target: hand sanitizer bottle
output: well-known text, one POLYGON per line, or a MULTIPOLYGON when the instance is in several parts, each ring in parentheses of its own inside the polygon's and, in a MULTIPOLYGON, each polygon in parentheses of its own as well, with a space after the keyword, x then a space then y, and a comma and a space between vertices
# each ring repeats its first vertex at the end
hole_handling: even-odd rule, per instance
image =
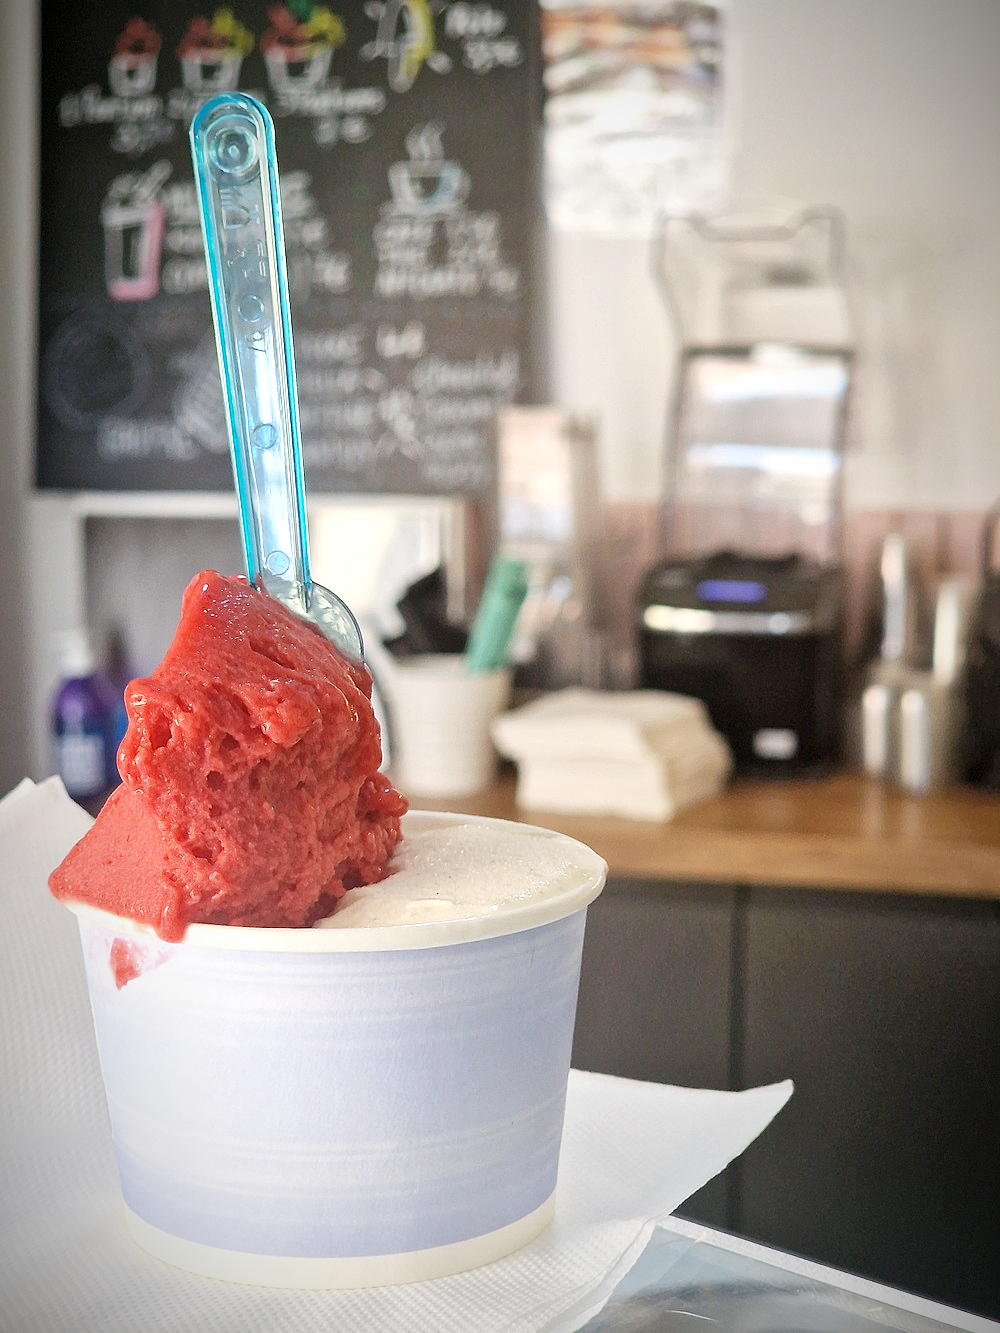
POLYGON ((119 780, 116 765, 116 702, 110 686, 99 670, 88 633, 80 628, 65 633, 60 644, 60 684, 52 703, 51 720, 54 766, 70 797, 94 814, 119 780))

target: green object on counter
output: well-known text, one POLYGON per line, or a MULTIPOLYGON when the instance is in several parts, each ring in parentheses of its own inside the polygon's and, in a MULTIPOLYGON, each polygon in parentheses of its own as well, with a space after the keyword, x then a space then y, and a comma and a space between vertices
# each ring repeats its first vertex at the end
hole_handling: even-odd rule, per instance
POLYGON ((527 565, 522 561, 497 554, 491 562, 482 597, 472 624, 465 652, 466 669, 470 672, 482 672, 496 669, 504 665, 516 621, 528 590, 527 565))

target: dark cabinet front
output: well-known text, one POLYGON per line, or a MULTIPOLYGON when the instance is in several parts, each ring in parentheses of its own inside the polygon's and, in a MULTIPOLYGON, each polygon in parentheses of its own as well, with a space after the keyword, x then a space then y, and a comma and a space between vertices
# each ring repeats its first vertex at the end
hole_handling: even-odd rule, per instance
MULTIPOLYGON (((588 912, 573 1060, 576 1067, 632 1078, 688 1086, 725 1088, 731 1084, 730 1010, 733 979, 734 889, 677 884, 667 892, 655 882, 613 877, 588 912)), ((721 1228, 729 1225, 727 1182, 719 1177, 686 1203, 682 1213, 721 1228)))
POLYGON ((590 910, 573 1063, 612 1074, 684 1085, 741 1088, 792 1078, 796 1093, 774 1122, 731 1168, 682 1207, 683 1215, 963 1308, 1000 1318, 1000 903, 897 894, 749 888, 614 879, 590 910))
POLYGON ((738 1163, 736 1229, 743 1234, 951 1304, 1000 1314, 1000 905, 898 895, 754 890, 746 920, 740 1077, 747 1086, 791 1076, 796 1093, 776 1121, 738 1163))

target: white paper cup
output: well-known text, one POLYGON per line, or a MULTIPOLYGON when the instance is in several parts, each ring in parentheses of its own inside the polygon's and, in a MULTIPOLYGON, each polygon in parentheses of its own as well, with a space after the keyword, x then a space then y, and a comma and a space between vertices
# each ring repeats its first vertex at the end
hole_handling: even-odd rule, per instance
POLYGON ((469 673, 461 654, 433 654, 403 659, 394 666, 391 683, 392 767, 398 786, 410 796, 442 798, 465 796, 483 790, 495 776, 498 757, 490 735, 491 723, 509 701, 512 675, 509 668, 469 673))
MULTIPOLYGON (((491 1262, 534 1239, 552 1216, 587 904, 601 891, 607 866, 589 849, 568 840, 579 868, 553 897, 475 919, 386 927, 296 930, 193 925, 175 945, 117 917, 76 905, 128 1227, 142 1248, 181 1268, 229 1280, 284 1287, 350 1287, 426 1280, 491 1262), (114 966, 125 962, 139 973, 119 989, 114 966)), ((414 812, 405 817, 408 832, 465 817, 414 812)), ((561 835, 526 829, 542 839, 561 835)))

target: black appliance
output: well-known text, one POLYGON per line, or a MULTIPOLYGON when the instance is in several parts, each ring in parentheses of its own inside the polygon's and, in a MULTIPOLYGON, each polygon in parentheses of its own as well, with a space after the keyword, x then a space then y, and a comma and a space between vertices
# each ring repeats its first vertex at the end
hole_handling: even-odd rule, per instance
POLYGON ((729 741, 738 770, 792 773, 824 768, 836 759, 841 681, 841 577, 838 569, 800 556, 754 557, 724 551, 705 556, 665 560, 646 573, 637 595, 640 685, 698 697, 705 702, 715 728, 729 741))
POLYGON ((1000 501, 987 513, 982 536, 981 583, 969 636, 963 684, 964 703, 959 741, 959 769, 964 780, 992 791, 1000 791, 1000 646, 1000 573, 996 566, 996 549, 1000 532, 1000 501))

